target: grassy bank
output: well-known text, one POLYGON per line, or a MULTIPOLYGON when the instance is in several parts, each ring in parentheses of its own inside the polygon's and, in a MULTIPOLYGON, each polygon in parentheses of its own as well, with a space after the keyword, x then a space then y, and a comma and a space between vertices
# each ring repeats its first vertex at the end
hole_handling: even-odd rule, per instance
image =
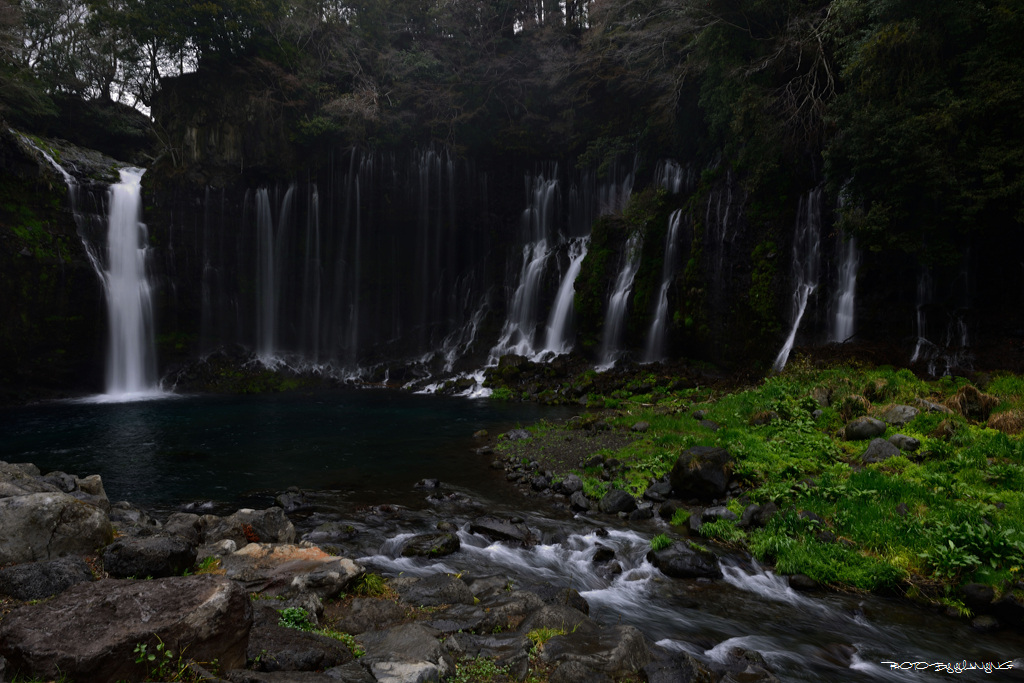
MULTIPOLYGON (((605 462, 613 458, 622 464, 612 469, 594 461, 571 468, 584 479, 584 491, 594 499, 615 486, 640 497, 648 486, 668 474, 681 451, 692 446, 721 446, 735 458, 731 477, 739 484, 727 505, 739 517, 749 504, 775 504, 779 510, 764 527, 741 528, 736 521, 721 520, 703 524, 698 534, 743 547, 784 574, 805 574, 819 583, 842 589, 895 592, 946 604, 950 609, 968 615, 963 586, 973 583, 991 587, 994 598, 1023 603, 1018 576, 1024 563, 1024 446, 1018 433, 1024 425, 1024 379, 1010 374, 924 381, 908 370, 847 365, 822 368, 797 360, 783 372, 749 388, 724 391, 704 388, 669 389, 672 380, 653 373, 640 384, 651 390, 636 394, 623 388, 603 397, 588 396, 588 406, 601 405, 608 409, 600 418, 614 431, 633 431, 637 423, 647 423, 636 439, 623 446, 599 451, 605 462), (901 434, 917 442, 904 440, 900 453, 873 464, 861 458, 870 442, 844 439, 847 421, 862 415, 882 417, 890 407, 909 405, 919 412, 901 427, 890 423, 881 438, 901 434)), ((690 533, 685 508, 671 518, 677 536, 690 533)), ((557 428, 543 423, 532 428, 539 435, 557 428)))

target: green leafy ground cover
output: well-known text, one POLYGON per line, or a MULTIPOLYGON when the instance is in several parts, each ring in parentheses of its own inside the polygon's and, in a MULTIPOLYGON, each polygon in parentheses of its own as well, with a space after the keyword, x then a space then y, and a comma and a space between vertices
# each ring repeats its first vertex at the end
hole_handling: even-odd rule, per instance
MULTIPOLYGON (((615 485, 639 497, 650 483, 668 474, 682 449, 692 446, 721 446, 736 458, 733 477, 742 483, 742 491, 728 506, 739 515, 748 503, 777 504, 779 511, 764 528, 744 529, 727 520, 703 525, 701 535, 746 548, 782 573, 802 573, 823 584, 844 589, 899 592, 960 607, 958 587, 973 582, 991 585, 999 598, 1015 588, 1024 560, 1024 445, 1018 433, 1024 421, 1024 379, 1011 375, 977 377, 973 382, 955 377, 926 382, 908 370, 844 365, 822 369, 798 361, 754 387, 731 391, 698 388, 676 391, 658 387, 659 377, 648 378, 653 391, 636 395, 620 390, 612 397, 616 410, 604 419, 615 429, 628 430, 641 420, 649 425, 641 437, 621 448, 601 451, 605 459, 615 458, 623 465, 608 482, 599 465, 579 468, 588 495, 596 498, 615 485), (900 433, 920 440, 920 448, 872 465, 860 458, 869 442, 843 440, 846 421, 863 413, 878 417, 890 405, 914 405, 921 399, 954 412, 930 412, 923 407, 915 418, 902 427, 889 426, 883 438, 900 433), (978 396, 971 386, 992 397, 980 412, 963 411, 957 396, 978 396)), ((686 514, 677 514, 672 520, 679 535, 685 533, 686 514)))

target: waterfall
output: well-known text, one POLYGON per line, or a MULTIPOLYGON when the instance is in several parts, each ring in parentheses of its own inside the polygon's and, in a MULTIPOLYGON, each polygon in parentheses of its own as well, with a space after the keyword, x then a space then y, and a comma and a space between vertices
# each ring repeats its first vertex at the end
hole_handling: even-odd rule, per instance
POLYGON ((819 275, 821 219, 820 204, 822 191, 820 187, 813 190, 800 200, 797 214, 793 244, 793 267, 794 289, 792 312, 791 316, 792 326, 789 334, 773 365, 775 371, 781 371, 785 366, 795 342, 796 335, 803 317, 810 297, 819 284, 819 275))
POLYGON ((257 353, 264 362, 268 362, 273 356, 276 344, 277 310, 277 302, 278 288, 275 267, 278 261, 275 257, 274 225, 268 190, 261 187, 256 196, 257 268, 257 353))
POLYGON ((589 247, 589 238, 580 238, 569 242, 569 265, 559 287, 556 298, 548 319, 545 346, 541 355, 557 355, 568 353, 572 347, 571 335, 573 306, 575 292, 574 285, 581 269, 589 247))
POLYGON ((121 182, 110 187, 111 199, 108 228, 107 268, 101 274, 106 291, 109 319, 109 342, 107 376, 107 395, 119 398, 129 398, 157 392, 154 350, 154 334, 149 283, 146 276, 147 236, 145 226, 141 222, 141 198, 140 183, 144 170, 132 168, 120 170, 121 182))
POLYGON ((623 266, 618 275, 609 301, 605 318, 599 369, 604 370, 611 368, 621 355, 620 348, 626 313, 634 279, 639 268, 640 263, 642 240, 639 233, 633 233, 627 241, 623 258, 623 266))
MULTIPOLYGON (((967 305, 966 300, 961 301, 959 307, 947 311, 948 319, 939 339, 940 344, 931 340, 927 310, 936 304, 935 284, 931 273, 926 269, 922 269, 918 279, 917 291, 916 318, 917 338, 914 351, 910 360, 911 363, 923 362, 929 375, 938 376, 940 363, 943 367, 943 374, 948 375, 957 369, 971 369, 973 365, 973 357, 969 349, 969 330, 964 315, 967 305)), ((968 289, 968 268, 965 264, 956 280, 963 283, 949 289, 952 297, 964 299, 968 289)))
POLYGON ((545 239, 523 246, 522 265, 517 285, 501 337, 493 355, 497 356, 513 353, 520 355, 532 355, 534 351, 534 340, 537 324, 536 308, 539 289, 550 252, 545 239))
POLYGON ((664 360, 668 312, 668 292, 675 275, 677 245, 683 211, 677 208, 670 216, 664 255, 662 280, 655 312, 649 332, 643 361, 649 363, 664 360))
POLYGON ((846 237, 840 233, 837 239, 836 246, 837 280, 831 336, 831 341, 841 343, 848 341, 854 335, 855 307, 855 295, 857 272, 859 264, 859 255, 854 237, 846 237))
POLYGON ((535 177, 526 177, 527 191, 530 201, 522 216, 521 231, 523 242, 522 259, 516 286, 501 335, 491 354, 495 357, 511 353, 530 356, 536 354, 535 339, 540 320, 539 296, 547 263, 553 251, 549 246, 549 241, 555 230, 558 190, 557 167, 553 171, 554 179, 548 179, 542 175, 535 177))
POLYGON ((694 172, 691 166, 684 167, 674 160, 668 159, 660 161, 655 171, 654 184, 663 188, 674 195, 684 191, 691 192, 695 184, 694 172))

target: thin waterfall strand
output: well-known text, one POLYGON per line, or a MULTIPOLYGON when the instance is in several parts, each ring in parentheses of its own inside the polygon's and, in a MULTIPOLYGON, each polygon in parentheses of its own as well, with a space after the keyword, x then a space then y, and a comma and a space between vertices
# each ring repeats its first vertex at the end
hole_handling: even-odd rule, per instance
POLYGON ((677 209, 670 215, 668 232, 666 236, 666 243, 662 279, 657 306, 648 335, 648 340, 643 361, 649 363, 664 360, 668 311, 668 292, 675 275, 675 266, 678 237, 682 220, 682 209, 677 209))

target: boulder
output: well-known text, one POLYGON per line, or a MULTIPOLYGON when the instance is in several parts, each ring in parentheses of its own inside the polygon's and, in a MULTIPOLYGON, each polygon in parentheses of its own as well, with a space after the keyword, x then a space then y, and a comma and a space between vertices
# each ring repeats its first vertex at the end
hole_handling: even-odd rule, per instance
POLYGON ((157 536, 117 539, 103 550, 104 570, 114 578, 159 578, 180 575, 195 565, 197 552, 195 544, 177 535, 157 535, 157 536))
POLYGON ((190 541, 192 544, 197 546, 203 543, 204 538, 205 526, 203 522, 203 518, 196 514, 178 512, 170 515, 160 531, 165 534, 175 534, 190 541))
POLYGON ((553 487, 557 492, 570 496, 583 490, 583 484, 581 478, 574 474, 570 474, 565 477, 553 487))
POLYGON ((383 630, 407 619, 407 608, 393 601, 373 598, 362 598, 356 597, 347 604, 342 612, 334 615, 336 628, 341 631, 352 634, 360 634, 368 631, 383 630))
POLYGON ((550 674, 549 683, 613 683, 613 679, 605 673, 595 671, 579 661, 564 661, 550 674))
POLYGON ((567 632, 595 633, 599 630, 598 626, 584 613, 572 607, 565 605, 552 605, 548 604, 535 611, 524 619, 518 629, 522 633, 527 633, 533 630, 542 628, 563 630, 567 632))
POLYGON ((562 605, 571 607, 581 612, 588 616, 591 608, 585 598, 583 598, 577 590, 573 588, 559 588, 549 585, 545 585, 535 590, 535 592, 547 605, 562 605))
POLYGON ((888 441, 882 438, 876 438, 871 440, 868 446, 862 454, 860 459, 865 463, 878 463, 893 457, 900 455, 900 449, 888 441))
POLYGON ((395 627, 382 632, 368 632, 357 637, 357 641, 365 651, 365 655, 360 660, 363 665, 369 667, 379 681, 386 680, 405 682, 411 680, 431 680, 419 678, 408 679, 399 677, 398 671, 417 671, 416 676, 425 674, 444 678, 455 671, 455 660, 443 647, 438 640, 439 632, 420 624, 412 623, 395 627))
POLYGON ((591 508, 591 503, 589 498, 581 491, 578 491, 570 495, 570 506, 574 511, 583 512, 589 511, 591 508))
POLYGON ((844 430, 844 439, 848 441, 854 441, 872 439, 881 436, 885 431, 887 427, 885 423, 880 420, 866 416, 862 416, 854 419, 847 423, 844 430))
POLYGON ((713 680, 712 674, 698 661, 687 653, 668 649, 654 644, 650 649, 651 658, 649 662, 643 669, 647 683, 694 683, 713 680))
POLYGON ((736 514, 723 505, 718 506, 714 506, 703 509, 701 516, 701 521, 705 523, 712 522, 719 520, 736 521, 739 519, 736 514))
POLYGON ((659 481, 649 486, 644 492, 643 497, 647 500, 657 503, 662 503, 666 501, 671 494, 672 488, 671 483, 666 481, 659 481))
POLYGON ((921 447, 921 443, 918 439, 902 434, 896 434, 889 437, 888 441, 902 451, 907 451, 911 452, 916 451, 921 447))
POLYGON ((444 648, 456 659, 474 659, 482 657, 492 660, 500 667, 507 667, 514 680, 524 680, 529 670, 529 653, 533 644, 529 638, 519 633, 505 633, 481 635, 475 635, 467 633, 456 633, 444 641, 444 648))
POLYGON ((263 592, 272 595, 291 595, 299 593, 312 593, 323 599, 334 597, 343 591, 357 578, 363 574, 363 568, 348 559, 330 555, 313 545, 282 545, 251 543, 235 552, 221 556, 221 566, 228 577, 239 582, 250 592, 263 592))
POLYGON ((650 653, 646 639, 635 626, 620 625, 593 632, 577 632, 553 637, 546 642, 541 652, 541 660, 549 664, 558 664, 569 661, 574 661, 594 670, 615 677, 633 674, 641 670, 650 660, 650 653))
POLYGON ((887 424, 894 426, 902 426, 913 420, 919 413, 919 409, 906 405, 890 405, 885 408, 879 417, 887 424))
POLYGON ((81 557, 69 557, 50 561, 27 563, 13 566, 0 570, 0 592, 18 600, 25 601, 43 599, 62 592, 75 584, 92 581, 94 577, 88 564, 81 557))
POLYGON ((400 577, 389 581, 389 586, 398 593, 402 601, 413 605, 432 606, 447 604, 459 604, 474 605, 474 596, 468 585, 459 578, 446 574, 434 574, 426 577, 400 577))
POLYGON ((84 555, 93 553, 113 540, 113 528, 106 512, 94 505, 81 501, 64 492, 39 492, 0 498, 0 559, 0 565, 47 560, 73 554, 84 555))
POLYGON ((458 536, 452 533, 443 533, 441 534, 428 534, 418 535, 408 540, 402 550, 402 555, 406 557, 440 557, 452 554, 460 549, 461 543, 458 536))
POLYGON ((664 574, 672 578, 721 578, 722 574, 717 561, 713 556, 693 550, 681 543, 674 543, 670 546, 658 551, 652 550, 648 552, 647 559, 664 574))
POLYGON ((613 488, 600 499, 599 506, 600 511, 607 514, 616 514, 620 512, 630 513, 637 508, 636 500, 628 493, 621 489, 613 488))
POLYGON ((225 518, 212 515, 205 515, 202 520, 205 525, 204 543, 210 544, 223 540, 233 540, 240 548, 250 542, 265 543, 277 543, 290 544, 295 542, 296 538, 294 526, 287 518, 282 508, 274 507, 264 510, 242 509, 225 518))
POLYGON ((279 625, 280 613, 276 608, 266 605, 259 605, 254 608, 254 622, 248 643, 248 660, 257 662, 253 668, 262 671, 318 671, 352 661, 353 655, 347 646, 339 641, 325 636, 279 625))
POLYGON ((224 670, 244 667, 252 617, 250 601, 240 585, 221 576, 202 575, 139 581, 110 579, 73 585, 57 599, 17 608, 0 621, 0 654, 8 659, 10 671, 29 677, 70 680, 80 683, 113 683, 119 680, 141 680, 146 674, 145 668, 135 663, 134 649, 140 644, 147 644, 151 651, 161 642, 175 653, 186 652, 188 657, 201 662, 217 660, 224 670))
POLYGON ((680 454, 670 474, 670 482, 673 488, 681 497, 708 500, 720 497, 727 491, 734 463, 732 456, 724 448, 716 447, 695 446, 687 449, 680 454))
POLYGON ((544 601, 534 593, 529 591, 516 591, 495 596, 485 601, 481 602, 481 606, 487 610, 485 619, 480 625, 479 630, 483 632, 499 630, 504 631, 518 628, 525 618, 545 605, 544 601))
POLYGON ((475 519, 470 525, 470 531, 484 536, 493 541, 508 542, 522 545, 528 547, 535 543, 534 535, 526 525, 521 523, 515 523, 507 519, 501 519, 491 516, 486 516, 475 519))

